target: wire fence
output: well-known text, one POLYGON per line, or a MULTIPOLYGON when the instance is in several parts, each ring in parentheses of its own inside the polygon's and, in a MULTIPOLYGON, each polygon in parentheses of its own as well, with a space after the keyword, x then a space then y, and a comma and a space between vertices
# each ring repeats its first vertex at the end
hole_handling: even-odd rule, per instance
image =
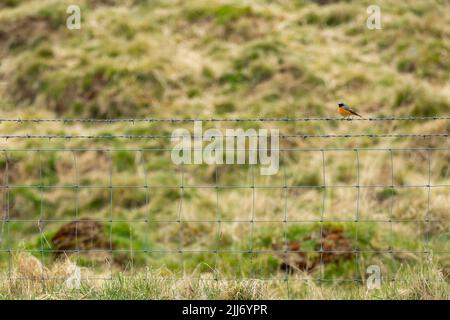
POLYGON ((450 120, 450 117, 446 116, 433 116, 431 117, 377 117, 353 118, 331 117, 281 118, 266 118, 262 117, 258 118, 163 118, 117 118, 107 119, 85 118, 68 118, 60 119, 56 118, 52 119, 23 118, 12 119, 0 118, 0 123, 6 123, 10 122, 15 123, 101 123, 105 124, 122 123, 159 122, 167 122, 171 123, 176 122, 194 122, 198 121, 205 122, 295 122, 330 121, 402 121, 422 121, 445 120, 450 120))
MULTIPOLYGON (((0 163, 2 199, 2 214, 0 240, 0 270, 4 271, 1 276, 9 280, 27 278, 17 270, 14 257, 21 252, 28 252, 39 258, 42 265, 38 279, 44 282, 59 277, 51 273, 51 266, 65 256, 91 272, 82 275, 83 279, 112 279, 116 273, 133 274, 157 270, 162 280, 179 279, 188 276, 192 279, 216 281, 254 280, 277 281, 286 287, 286 295, 290 297, 290 288, 296 281, 313 280, 319 283, 335 282, 365 284, 367 265, 381 266, 383 281, 404 281, 397 272, 403 264, 414 264, 433 256, 444 270, 450 266, 449 228, 450 148, 446 139, 450 133, 404 134, 281 134, 279 138, 404 138, 439 138, 431 146, 349 147, 280 147, 280 170, 273 176, 263 177, 258 174, 258 165, 175 165, 170 160, 171 144, 156 148, 122 147, 74 147, 10 146, 0 148, 2 158, 0 163)), ((304 121, 417 121, 449 120, 450 117, 410 117, 406 118, 373 118, 345 120, 333 118, 256 119, 0 119, 0 123, 7 122, 118 123, 152 122, 233 121, 297 122, 304 121)), ((168 138, 172 135, 30 135, 1 134, 0 139, 99 139, 124 138, 132 140, 168 138)))

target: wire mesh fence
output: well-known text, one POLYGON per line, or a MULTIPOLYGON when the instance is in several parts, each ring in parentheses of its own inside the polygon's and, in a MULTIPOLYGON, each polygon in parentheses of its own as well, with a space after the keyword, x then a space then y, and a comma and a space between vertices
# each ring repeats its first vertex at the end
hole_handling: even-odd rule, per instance
MULTIPOLYGON (((14 258, 18 253, 29 252, 39 260, 41 265, 34 276, 40 281, 52 280, 57 276, 48 271, 55 262, 68 258, 76 265, 90 271, 80 275, 82 279, 111 279, 118 273, 128 275, 157 272, 161 279, 180 279, 187 276, 207 281, 257 280, 282 283, 288 295, 291 282, 310 280, 320 282, 365 284, 367 268, 372 265, 380 266, 383 281, 406 281, 397 275, 397 270, 404 264, 436 258, 444 269, 450 265, 449 229, 450 148, 447 133, 352 134, 280 134, 280 138, 294 141, 298 138, 394 138, 401 143, 407 139, 426 138, 433 141, 429 146, 335 146, 313 147, 292 144, 279 146, 280 168, 275 175, 260 176, 257 164, 174 164, 171 160, 172 145, 167 140, 172 135, 128 135, 2 134, 1 139, 20 141, 43 140, 43 146, 10 145, 1 149, 1 167, 2 213, 0 237, 0 264, 3 278, 8 280, 20 278, 14 258), (125 138, 137 143, 143 139, 162 140, 161 145, 154 147, 45 146, 45 141, 55 139, 94 139, 125 138)), ((0 123, 89 122, 99 123, 132 122, 170 122, 191 121, 200 119, 12 119, 0 119, 0 123)), ((339 120, 330 118, 268 119, 205 119, 212 122, 229 121, 245 121, 290 122, 339 120)), ((398 120, 448 120, 447 116, 427 118, 380 118, 351 120, 393 121, 398 120)))

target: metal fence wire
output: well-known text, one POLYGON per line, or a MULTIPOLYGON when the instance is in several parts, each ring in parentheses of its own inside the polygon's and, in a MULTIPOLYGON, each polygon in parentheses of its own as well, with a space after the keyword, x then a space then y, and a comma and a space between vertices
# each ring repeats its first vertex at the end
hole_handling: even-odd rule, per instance
POLYGON ((90 272, 81 273, 83 279, 112 279, 118 272, 127 275, 155 273, 162 279, 180 279, 187 276, 207 281, 234 281, 239 279, 277 282, 286 286, 287 297, 293 282, 307 280, 322 282, 365 284, 367 266, 377 265, 381 267, 383 281, 404 281, 397 272, 402 265, 424 261, 433 256, 444 269, 450 266, 449 228, 450 148, 448 141, 449 133, 377 133, 323 134, 283 133, 283 123, 342 121, 448 121, 450 117, 392 117, 344 120, 335 118, 174 119, 0 119, 0 124, 13 123, 17 125, 50 123, 103 125, 123 123, 127 126, 140 123, 221 122, 270 122, 280 127, 280 139, 295 141, 279 147, 280 167, 276 175, 260 176, 257 165, 175 165, 170 158, 172 147, 169 134, 95 134, 1 133, 2 145, 1 171, 2 213, 0 236, 0 277, 10 280, 28 276, 18 272, 14 257, 26 251, 40 260, 39 281, 53 280, 58 276, 51 273, 51 266, 66 258, 90 272), (376 147, 362 146, 301 146, 295 138, 346 139, 366 138, 381 141, 376 147), (78 140, 96 139, 96 145, 64 145, 64 140, 55 146, 46 144, 53 139, 78 140), (128 146, 101 145, 103 139, 129 139, 133 143, 128 146), (157 146, 139 147, 146 139, 159 141, 157 146), (414 143, 422 138, 431 143, 414 143), (38 139, 38 144, 28 143, 38 139))

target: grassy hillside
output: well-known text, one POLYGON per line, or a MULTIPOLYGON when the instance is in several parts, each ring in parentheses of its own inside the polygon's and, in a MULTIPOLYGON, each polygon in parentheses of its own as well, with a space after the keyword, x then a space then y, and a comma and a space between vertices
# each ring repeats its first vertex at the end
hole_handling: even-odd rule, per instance
MULTIPOLYGON (((448 137, 422 138, 364 138, 282 139, 281 148, 313 148, 310 152, 282 151, 279 174, 265 177, 258 174, 258 169, 245 165, 194 165, 181 168, 171 163, 169 139, 1 139, 0 179, 2 184, 2 216, 10 219, 2 225, 0 272, 11 275, 21 275, 15 252, 27 249, 44 264, 35 266, 41 274, 50 273, 55 260, 53 237, 64 224, 79 218, 101 219, 104 229, 99 236, 105 240, 87 248, 103 250, 70 255, 87 276, 107 277, 118 274, 141 276, 146 267, 159 276, 223 279, 265 278, 279 281, 283 289, 288 275, 294 290, 303 277, 346 285, 346 281, 358 280, 352 290, 362 290, 367 265, 381 265, 385 279, 415 279, 402 268, 422 268, 427 259, 424 249, 433 251, 432 278, 448 287, 450 219, 450 150, 374 150, 378 148, 450 148, 448 137), (331 240, 331 248, 352 251, 349 255, 331 259, 321 268, 316 266, 322 230, 343 238, 342 247, 331 240), (312 269, 289 273, 290 259, 273 251, 298 242, 306 257, 297 258, 312 269), (77 151, 30 152, 39 149, 81 149, 77 151), (322 153, 320 148, 348 148, 322 153)), ((235 118, 336 117, 337 102, 344 101, 366 117, 449 116, 450 104, 450 7, 446 0, 378 1, 382 11, 382 30, 366 29, 367 7, 375 1, 285 1, 77 0, 7 0, 0 3, 0 118, 235 118), (76 2, 82 9, 82 30, 66 29, 67 6, 76 2)), ((450 133, 449 120, 413 121, 360 121, 204 123, 205 127, 279 128, 281 134, 379 134, 383 133, 440 134, 450 133)), ((86 123, 0 123, 0 134, 167 135, 180 126, 192 130, 192 123, 151 122, 90 124, 86 123)), ((296 297, 318 297, 302 286, 296 297)), ((271 297, 282 298, 286 290, 275 290, 271 297)), ((337 294, 331 286, 321 297, 337 294)), ((443 297, 428 292, 421 297, 443 297)), ((351 297, 350 292, 335 297, 351 297)))

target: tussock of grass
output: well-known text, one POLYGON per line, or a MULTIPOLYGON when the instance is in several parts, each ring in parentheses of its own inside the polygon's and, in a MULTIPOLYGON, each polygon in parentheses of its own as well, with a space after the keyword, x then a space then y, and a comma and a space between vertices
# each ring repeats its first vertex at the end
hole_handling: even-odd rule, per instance
POLYGON ((14 260, 16 267, 13 271, 13 278, 9 281, 2 280, 0 284, 0 299, 7 299, 256 299, 274 299, 287 298, 286 293, 289 292, 289 297, 295 299, 427 299, 449 299, 449 287, 443 276, 442 271, 430 260, 412 267, 402 267, 396 272, 397 281, 383 281, 380 289, 368 290, 364 285, 356 284, 348 284, 344 290, 342 284, 324 284, 320 285, 307 275, 291 276, 288 281, 236 280, 229 281, 215 280, 207 275, 199 279, 195 279, 187 275, 179 279, 168 278, 161 270, 149 270, 136 276, 132 276, 125 274, 117 274, 111 278, 104 276, 105 280, 83 280, 79 289, 69 289, 65 283, 69 273, 71 264, 68 260, 55 265, 50 271, 42 267, 38 259, 25 254, 17 254, 14 260), (54 279, 44 281, 40 280, 43 274, 54 279))

